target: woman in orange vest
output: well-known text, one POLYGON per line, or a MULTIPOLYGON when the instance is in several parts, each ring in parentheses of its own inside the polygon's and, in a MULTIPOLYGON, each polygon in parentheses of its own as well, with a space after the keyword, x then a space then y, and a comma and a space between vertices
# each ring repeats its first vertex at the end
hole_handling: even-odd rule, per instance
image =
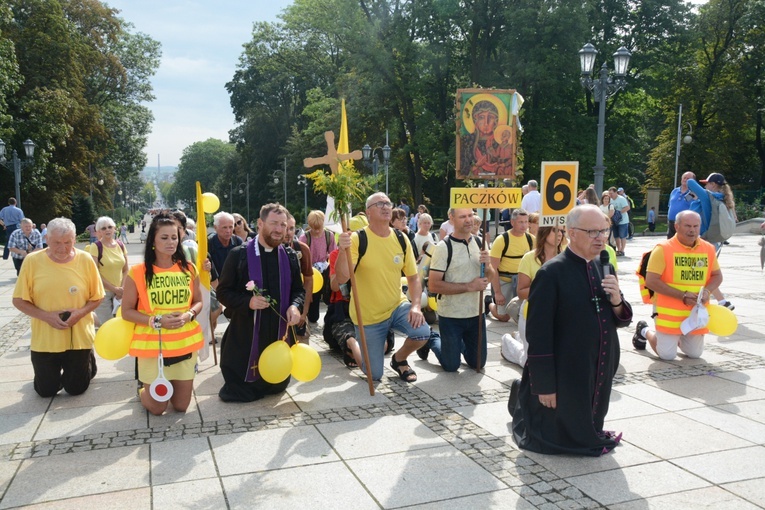
POLYGON ((159 376, 158 357, 162 354, 164 377, 172 383, 173 393, 169 401, 177 412, 185 412, 190 403, 197 360, 197 351, 203 347, 203 337, 201 327, 195 319, 202 308, 199 279, 195 266, 185 257, 181 244, 181 230, 175 218, 164 210, 154 217, 149 228, 145 250, 144 262, 131 267, 124 284, 122 315, 124 319, 136 324, 129 353, 138 358, 138 376, 144 387, 140 390, 140 399, 145 408, 154 415, 161 415, 166 409, 168 403, 156 400, 148 390, 151 383, 159 376))

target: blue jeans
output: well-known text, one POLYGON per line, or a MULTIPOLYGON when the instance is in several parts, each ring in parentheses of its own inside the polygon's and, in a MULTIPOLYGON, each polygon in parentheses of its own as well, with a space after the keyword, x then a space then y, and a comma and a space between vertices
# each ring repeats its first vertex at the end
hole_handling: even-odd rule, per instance
POLYGON ((9 251, 8 242, 13 231, 17 230, 19 226, 20 225, 16 224, 12 225, 6 225, 6 238, 5 245, 3 253, 3 259, 8 260, 10 252, 9 251))
MULTIPOLYGON (((448 372, 456 372, 460 365, 462 355, 469 367, 476 369, 477 364, 478 324, 479 317, 463 318, 452 318, 439 316, 439 325, 440 341, 436 336, 429 347, 436 356, 443 369, 448 372)), ((481 330, 481 369, 485 366, 487 357, 486 324, 484 317, 480 315, 480 320, 485 321, 481 330)))
MULTIPOLYGON (((364 326, 365 335, 371 367, 372 380, 381 380, 383 373, 384 354, 388 331, 392 329, 415 341, 427 341, 430 335, 430 327, 426 322, 418 328, 413 328, 408 319, 411 304, 407 301, 398 306, 387 320, 374 324, 364 326)), ((356 338, 360 338, 359 328, 356 324, 355 330, 356 338)), ((362 362, 362 369, 366 372, 366 368, 362 362)))

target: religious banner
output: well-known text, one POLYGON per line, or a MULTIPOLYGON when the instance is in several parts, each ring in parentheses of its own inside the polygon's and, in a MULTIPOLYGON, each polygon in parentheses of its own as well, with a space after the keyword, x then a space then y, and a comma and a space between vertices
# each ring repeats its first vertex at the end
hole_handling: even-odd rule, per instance
POLYGON ((565 224, 566 215, 576 204, 576 198, 578 182, 578 162, 542 162, 541 177, 541 187, 542 209, 539 223, 540 227, 561 225, 565 224))
POLYGON ((456 159, 457 179, 516 179, 516 162, 518 114, 524 99, 515 90, 473 89, 457 89, 456 104, 458 113, 457 122, 456 159))

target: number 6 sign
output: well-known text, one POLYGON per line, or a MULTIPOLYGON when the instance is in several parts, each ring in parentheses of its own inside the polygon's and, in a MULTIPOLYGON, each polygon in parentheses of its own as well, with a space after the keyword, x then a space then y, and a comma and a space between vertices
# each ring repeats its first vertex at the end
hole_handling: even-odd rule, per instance
POLYGON ((541 178, 542 192, 542 208, 540 222, 540 226, 552 226, 565 224, 565 218, 567 214, 576 204, 576 195, 578 183, 578 162, 542 162, 541 178))

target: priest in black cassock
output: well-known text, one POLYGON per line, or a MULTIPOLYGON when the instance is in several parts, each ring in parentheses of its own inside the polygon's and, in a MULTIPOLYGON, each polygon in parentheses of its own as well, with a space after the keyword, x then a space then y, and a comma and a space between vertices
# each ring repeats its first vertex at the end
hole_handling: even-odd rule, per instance
POLYGON ((528 358, 521 380, 513 382, 509 405, 513 419, 513 438, 521 448, 545 454, 564 454, 598 456, 610 451, 620 442, 621 434, 603 430, 613 379, 618 367, 620 354, 617 328, 628 326, 632 317, 632 310, 621 293, 611 265, 605 272, 599 257, 608 239, 609 221, 596 205, 584 205, 573 208, 566 220, 570 243, 567 249, 539 269, 531 285, 527 321, 528 358))
POLYGON ((284 392, 289 383, 290 377, 279 383, 273 384, 263 380, 257 368, 260 355, 268 345, 285 337, 288 327, 297 325, 300 320, 305 293, 301 279, 298 258, 292 249, 283 245, 283 239, 287 230, 287 210, 279 204, 267 204, 262 207, 258 221, 258 236, 245 244, 234 248, 227 258, 220 276, 216 295, 230 314, 229 325, 222 339, 220 366, 225 383, 219 392, 220 399, 229 402, 248 402, 258 400, 266 395, 284 392), (247 289, 249 281, 262 291, 259 295, 247 289))

